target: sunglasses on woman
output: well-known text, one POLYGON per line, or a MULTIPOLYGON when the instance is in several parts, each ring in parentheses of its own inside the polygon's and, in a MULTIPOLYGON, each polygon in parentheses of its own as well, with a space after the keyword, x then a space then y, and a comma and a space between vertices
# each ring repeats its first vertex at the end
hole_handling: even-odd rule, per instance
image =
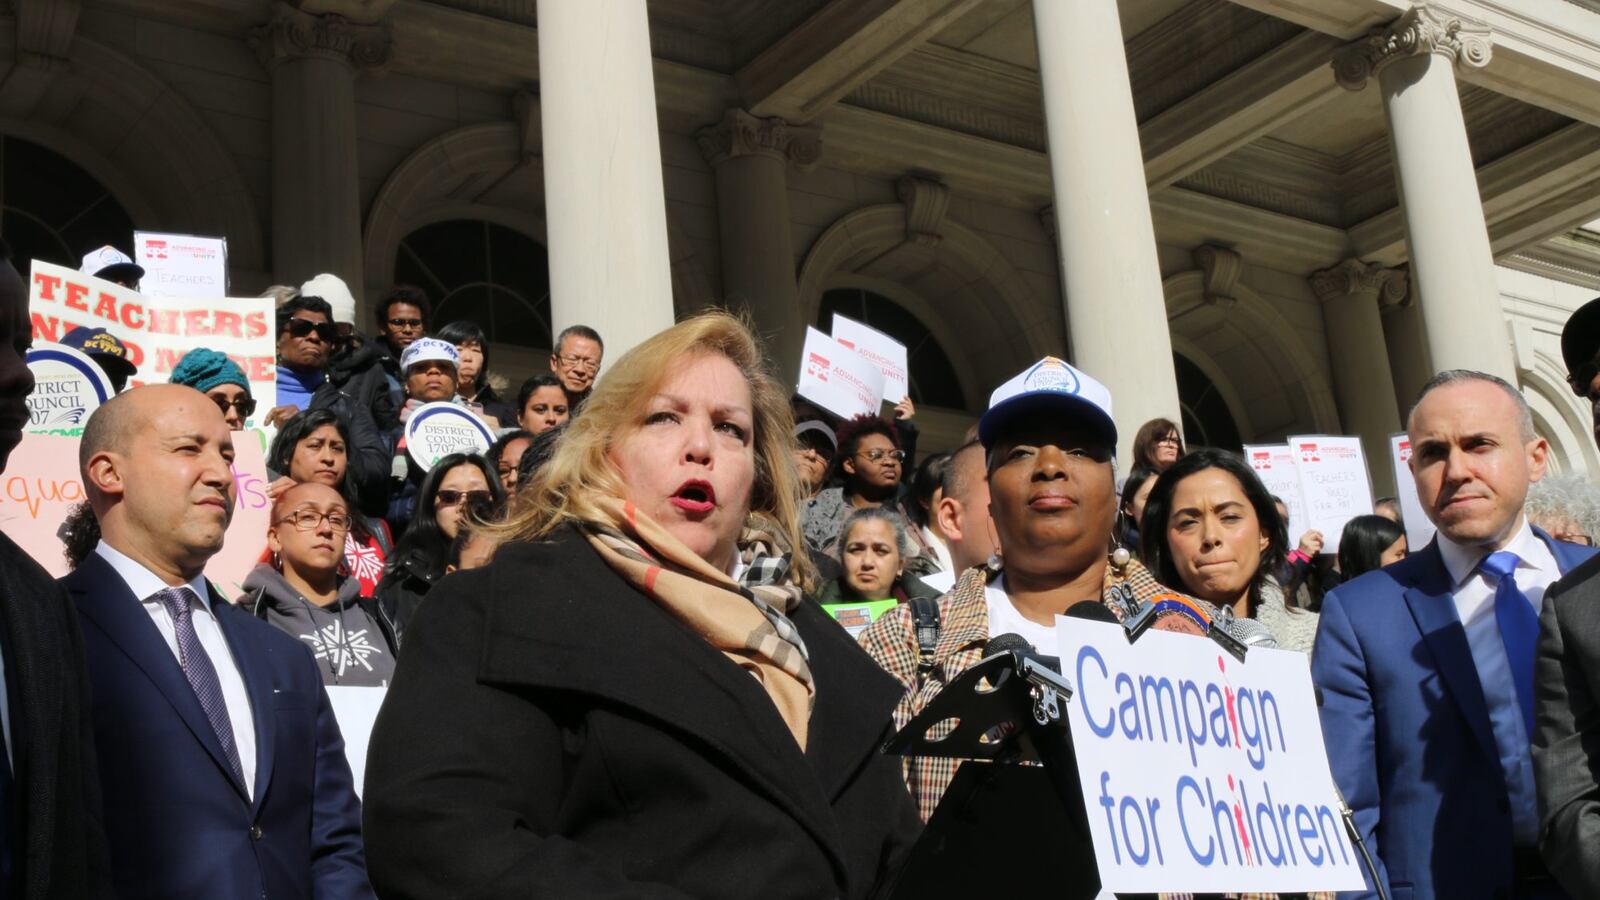
POLYGON ((334 324, 327 322, 316 322, 308 319, 297 317, 293 317, 287 320, 284 329, 290 336, 298 339, 304 338, 314 332, 324 343, 333 344, 337 338, 337 330, 334 324))
POLYGON ((464 503, 471 505, 489 505, 492 501, 492 492, 485 490, 476 490, 462 491, 446 489, 441 489, 436 493, 437 505, 441 507, 455 506, 464 503))
POLYGON ((244 396, 231 400, 221 396, 211 397, 225 417, 228 414, 230 407, 237 410, 241 418, 249 418, 255 411, 257 407, 256 401, 248 396, 244 396))

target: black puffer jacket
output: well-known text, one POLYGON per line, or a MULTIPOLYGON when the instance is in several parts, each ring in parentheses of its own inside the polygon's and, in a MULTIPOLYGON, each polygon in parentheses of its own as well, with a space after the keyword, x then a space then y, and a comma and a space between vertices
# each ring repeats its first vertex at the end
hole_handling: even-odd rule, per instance
POLYGON ((308 408, 332 410, 346 427, 350 440, 347 477, 364 512, 381 516, 387 508, 389 472, 394 447, 385 434, 399 416, 389 394, 379 355, 369 344, 334 359, 330 365, 327 379, 313 395, 308 408))

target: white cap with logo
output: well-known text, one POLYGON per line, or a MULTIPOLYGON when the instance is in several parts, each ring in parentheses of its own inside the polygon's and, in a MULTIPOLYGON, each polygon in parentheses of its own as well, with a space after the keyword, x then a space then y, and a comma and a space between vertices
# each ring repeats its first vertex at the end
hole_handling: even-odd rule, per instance
POLYGON ((134 262, 131 258, 111 245, 106 245, 83 256, 80 268, 82 274, 114 280, 118 280, 113 276, 124 275, 124 280, 138 281, 144 276, 145 270, 134 262))
POLYGON ((417 363, 429 361, 438 361, 447 362, 458 369, 460 359, 458 350, 453 344, 439 339, 425 337, 416 340, 406 347, 401 356, 401 369, 404 373, 417 363))
POLYGON ((998 387, 991 395, 988 409, 979 421, 979 440, 986 449, 991 448, 999 434, 1016 418, 1052 410, 1064 418, 1083 423, 1102 432, 1112 445, 1116 443, 1116 428, 1112 412, 1112 397, 1104 385, 1064 361, 1054 357, 1046 357, 998 387))

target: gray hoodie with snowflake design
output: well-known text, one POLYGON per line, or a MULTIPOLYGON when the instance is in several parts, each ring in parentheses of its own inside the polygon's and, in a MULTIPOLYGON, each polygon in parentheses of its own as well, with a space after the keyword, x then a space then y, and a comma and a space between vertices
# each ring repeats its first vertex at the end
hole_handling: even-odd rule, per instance
POLYGON ((326 685, 383 686, 392 680, 395 663, 391 640, 381 624, 376 606, 361 602, 359 580, 342 576, 335 602, 326 607, 319 607, 293 589, 279 572, 267 564, 260 564, 250 573, 243 585, 247 593, 241 598, 240 605, 302 642, 312 651, 326 685))

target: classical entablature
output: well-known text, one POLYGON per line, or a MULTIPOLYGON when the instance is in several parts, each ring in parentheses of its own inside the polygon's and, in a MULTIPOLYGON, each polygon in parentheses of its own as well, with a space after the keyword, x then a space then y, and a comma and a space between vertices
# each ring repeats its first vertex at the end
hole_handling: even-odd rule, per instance
MULTIPOLYGON (((391 173, 368 209, 364 237, 366 284, 381 285, 392 282, 401 240, 420 227, 447 220, 482 220, 504 225, 545 244, 547 226, 540 212, 543 207, 543 175, 539 157, 537 109, 525 105, 537 102, 524 96, 518 121, 469 126, 444 134, 418 149, 391 173)), ((715 296, 700 261, 669 216, 669 245, 671 249, 674 301, 684 312, 710 304, 715 296)))

